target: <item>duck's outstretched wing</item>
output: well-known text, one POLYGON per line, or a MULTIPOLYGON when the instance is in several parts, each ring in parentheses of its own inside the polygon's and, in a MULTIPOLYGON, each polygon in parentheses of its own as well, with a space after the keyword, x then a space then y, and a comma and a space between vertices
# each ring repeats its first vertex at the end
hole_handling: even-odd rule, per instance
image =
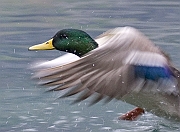
POLYGON ((74 62, 64 65, 52 68, 45 69, 37 72, 34 77, 42 79, 42 85, 53 86, 55 87, 51 90, 60 90, 75 87, 63 96, 70 96, 80 92, 83 94, 74 102, 77 102, 86 99, 94 93, 99 93, 99 96, 92 101, 92 103, 95 103, 102 99, 106 96, 108 96, 108 100, 115 98, 124 100, 128 102, 137 106, 145 108, 149 111, 151 110, 156 113, 157 111, 155 107, 164 107, 162 111, 166 108, 165 113, 171 114, 175 114, 179 113, 180 118, 179 101, 179 71, 171 66, 168 58, 146 37, 141 33, 135 29, 130 27, 123 28, 117 28, 106 32, 98 38, 97 37, 97 42, 102 44, 100 47, 90 52, 80 59, 74 62))
POLYGON ((41 69, 55 67, 67 64, 75 61, 81 58, 76 55, 71 53, 67 53, 57 58, 50 61, 42 61, 38 62, 40 61, 33 63, 35 64, 32 64, 31 68, 34 69, 38 70, 41 69))

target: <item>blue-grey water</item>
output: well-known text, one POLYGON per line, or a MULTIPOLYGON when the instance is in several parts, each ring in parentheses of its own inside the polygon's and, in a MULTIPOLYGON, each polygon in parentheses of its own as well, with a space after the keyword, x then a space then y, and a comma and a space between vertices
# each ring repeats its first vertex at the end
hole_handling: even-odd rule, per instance
POLYGON ((46 89, 38 86, 31 79, 33 72, 29 68, 33 62, 40 60, 50 60, 63 54, 58 51, 37 51, 39 52, 28 51, 29 46, 46 41, 54 35, 58 30, 66 28, 75 28, 84 30, 93 37, 94 37, 111 28, 122 26, 132 26, 137 28, 148 36, 156 44, 169 54, 176 66, 180 68, 180 1, 178 0, 121 0, 93 0, 89 1, 77 0, 50 0, 13 0, 1 0, 0 7, 0 132, 32 132, 36 131, 41 132, 49 131, 54 132, 118 132, 178 132, 180 131, 180 122, 171 121, 163 118, 158 117, 150 113, 147 113, 137 120, 132 122, 126 121, 120 121, 116 118, 123 113, 135 107, 120 101, 113 101, 104 106, 102 102, 88 108, 88 99, 82 102, 74 105, 70 105, 74 97, 62 99, 56 99, 59 93, 45 93, 46 89))

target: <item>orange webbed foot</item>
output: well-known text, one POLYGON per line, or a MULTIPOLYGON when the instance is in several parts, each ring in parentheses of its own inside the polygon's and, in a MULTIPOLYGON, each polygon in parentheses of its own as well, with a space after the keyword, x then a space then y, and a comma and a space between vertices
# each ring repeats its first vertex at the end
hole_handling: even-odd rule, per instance
POLYGON ((123 120, 127 120, 132 121, 137 120, 137 118, 141 116, 141 115, 145 113, 144 109, 138 107, 124 114, 117 119, 123 120))

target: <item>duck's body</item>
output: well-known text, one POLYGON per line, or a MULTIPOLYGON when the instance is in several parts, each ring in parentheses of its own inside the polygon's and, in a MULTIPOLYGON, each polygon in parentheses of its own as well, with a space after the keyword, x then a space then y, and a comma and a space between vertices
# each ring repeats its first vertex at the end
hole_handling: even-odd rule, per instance
MULTIPOLYGON (((74 87, 76 88, 72 89, 66 94, 63 96, 70 96, 83 91, 83 94, 75 101, 80 101, 85 99, 90 96, 95 92, 100 94, 91 102, 95 103, 102 99, 106 97, 106 102, 114 98, 122 100, 139 107, 143 108, 147 111, 151 112, 159 116, 171 117, 174 119, 180 119, 180 87, 179 85, 180 81, 179 77, 180 73, 177 69, 173 67, 169 58, 157 47, 146 37, 141 33, 135 29, 130 27, 125 27, 123 28, 117 28, 109 30, 98 37, 93 44, 89 47, 94 47, 87 54, 77 53, 77 50, 75 48, 75 54, 81 57, 70 63, 54 67, 50 67, 46 69, 41 70, 36 73, 35 77, 43 79, 43 85, 54 86, 56 87, 52 90, 60 90, 74 87), (99 47, 96 46, 98 42, 99 47)), ((63 51, 67 50, 64 47, 63 51)), ((71 40, 69 36, 67 39, 71 40)), ((33 48, 29 49, 33 51, 33 48)))

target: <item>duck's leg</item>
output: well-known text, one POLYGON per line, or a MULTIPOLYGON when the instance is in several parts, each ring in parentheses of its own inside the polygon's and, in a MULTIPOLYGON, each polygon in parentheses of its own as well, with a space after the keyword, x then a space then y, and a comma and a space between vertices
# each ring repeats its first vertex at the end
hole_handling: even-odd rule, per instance
POLYGON ((137 118, 143 114, 144 112, 145 114, 144 109, 138 107, 124 114, 117 119, 123 120, 127 120, 132 121, 137 120, 137 118))

